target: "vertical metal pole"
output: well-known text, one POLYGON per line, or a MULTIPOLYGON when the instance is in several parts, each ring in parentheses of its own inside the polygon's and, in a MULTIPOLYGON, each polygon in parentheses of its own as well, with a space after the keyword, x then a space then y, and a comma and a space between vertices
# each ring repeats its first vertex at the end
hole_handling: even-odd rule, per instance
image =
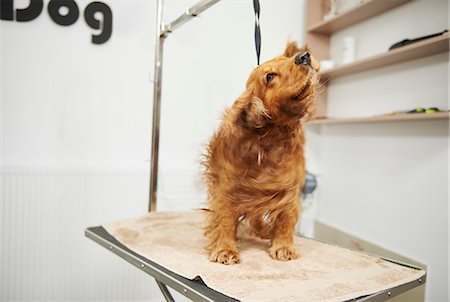
POLYGON ((158 160, 159 144, 160 122, 161 91, 162 81, 162 70, 163 46, 165 37, 160 34, 164 31, 163 14, 164 0, 157 0, 157 29, 156 33, 155 56, 154 77, 153 100, 153 109, 152 130, 151 153, 150 181, 149 198, 149 211, 156 211, 157 199, 158 160))

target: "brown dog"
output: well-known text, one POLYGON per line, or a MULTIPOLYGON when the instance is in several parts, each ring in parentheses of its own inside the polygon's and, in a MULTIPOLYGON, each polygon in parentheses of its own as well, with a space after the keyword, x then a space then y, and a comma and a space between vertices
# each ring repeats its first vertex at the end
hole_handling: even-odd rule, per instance
POLYGON ((226 264, 239 263, 239 256, 236 244, 237 223, 245 220, 255 235, 262 238, 271 240, 270 254, 272 258, 285 261, 297 258, 297 253, 293 246, 293 238, 300 211, 299 192, 304 183, 305 166, 304 161, 304 135, 300 120, 311 115, 318 79, 317 72, 319 68, 317 61, 310 55, 308 47, 298 48, 296 42, 289 42, 282 56, 277 57, 255 68, 247 82, 247 89, 243 94, 224 115, 222 125, 212 138, 208 146, 205 164, 206 168, 205 176, 208 187, 208 197, 209 207, 205 233, 209 241, 207 248, 210 260, 226 264))

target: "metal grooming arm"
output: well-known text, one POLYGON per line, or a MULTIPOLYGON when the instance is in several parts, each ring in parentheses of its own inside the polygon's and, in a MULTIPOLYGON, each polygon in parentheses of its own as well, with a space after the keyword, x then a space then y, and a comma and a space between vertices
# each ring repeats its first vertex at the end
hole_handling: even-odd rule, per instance
POLYGON ((221 0, 201 0, 172 22, 166 25, 163 21, 164 0, 157 0, 157 34, 155 48, 154 82, 153 97, 153 111, 152 128, 150 180, 149 199, 149 211, 156 211, 157 204, 158 166, 160 122, 162 75, 162 67, 164 40, 169 34, 213 5, 221 0))
MULTIPOLYGON (((158 170, 159 156, 159 145, 160 123, 161 101, 162 73, 163 50, 165 38, 176 29, 180 27, 216 3, 221 0, 203 0, 186 10, 186 12, 166 26, 163 21, 164 0, 157 0, 157 25, 155 49, 154 79, 153 100, 152 138, 151 145, 151 158, 150 177, 149 200, 149 211, 156 211, 157 201, 158 170)), ((155 279, 162 293, 167 301, 174 301, 166 285, 157 279, 155 279)))

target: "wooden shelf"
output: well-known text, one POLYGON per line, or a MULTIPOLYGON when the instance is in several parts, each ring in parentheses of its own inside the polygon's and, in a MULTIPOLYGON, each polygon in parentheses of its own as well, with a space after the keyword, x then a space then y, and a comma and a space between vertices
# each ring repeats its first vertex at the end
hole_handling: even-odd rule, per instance
MULTIPOLYGON (((305 38, 306 41, 314 50, 315 57, 322 61, 330 58, 330 41, 333 34, 342 29, 400 6, 413 0, 363 0, 361 4, 343 12, 329 20, 323 21, 323 14, 329 11, 330 4, 330 0, 307 0, 307 7, 306 18, 307 28, 305 38)), ((320 72, 321 80, 323 88, 316 101, 316 112, 317 116, 327 116, 328 81, 344 76, 410 61, 435 55, 449 52, 449 33, 438 36, 434 37, 373 56, 361 59, 348 64, 320 72)), ((356 123, 370 122, 412 120, 443 119, 449 120, 449 113, 436 113, 431 116, 431 114, 423 115, 403 115, 363 118, 341 119, 330 119, 316 120, 309 123, 313 124, 356 123)), ((431 19, 432 16, 425 16, 431 19)), ((392 41, 393 44, 398 41, 392 41)))
POLYGON ((396 7, 413 0, 366 0, 364 3, 346 11, 328 20, 320 22, 309 27, 307 31, 311 33, 315 33, 319 34, 330 35, 335 32, 344 28, 352 25, 364 20, 382 13, 395 7, 396 7))
POLYGON ((341 76, 363 71, 377 68, 416 59, 440 53, 449 51, 449 33, 445 34, 395 49, 379 55, 356 61, 352 63, 331 69, 320 73, 322 81, 335 78, 341 76))
POLYGON ((410 121, 433 120, 448 120, 450 117, 450 112, 438 112, 436 113, 426 113, 404 114, 399 114, 378 116, 363 118, 356 118, 334 119, 321 119, 313 120, 307 123, 307 125, 324 124, 340 124, 363 123, 381 122, 402 121, 410 121))

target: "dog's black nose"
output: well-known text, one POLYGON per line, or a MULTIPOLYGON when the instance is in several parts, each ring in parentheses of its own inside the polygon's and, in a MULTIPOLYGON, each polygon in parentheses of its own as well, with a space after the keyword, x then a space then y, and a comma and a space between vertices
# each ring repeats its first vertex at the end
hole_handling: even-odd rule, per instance
POLYGON ((295 58, 295 64, 298 65, 311 65, 311 57, 309 52, 305 52, 298 54, 295 58))

